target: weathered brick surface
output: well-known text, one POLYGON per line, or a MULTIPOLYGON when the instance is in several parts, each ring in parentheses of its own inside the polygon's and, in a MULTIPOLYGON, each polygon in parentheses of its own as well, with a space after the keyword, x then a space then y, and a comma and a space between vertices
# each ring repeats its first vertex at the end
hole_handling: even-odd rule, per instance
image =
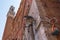
POLYGON ((22 40, 23 36, 24 28, 25 27, 24 24, 24 16, 26 16, 28 12, 30 5, 32 1, 33 0, 22 0, 21 4, 20 5, 16 15, 14 19, 13 17, 13 19, 8 17, 7 20, 4 32, 3 38, 1 39, 5 40, 9 40, 16 39, 16 38, 20 40, 22 40), (12 31, 11 28, 10 27, 12 27, 12 31), (28 5, 27 6, 27 4, 28 4, 28 5))
MULTIPOLYGON (((16 15, 15 18, 9 17, 8 16, 7 20, 4 32, 3 39, 4 40, 8 40, 6 39, 10 40, 9 39, 11 40, 16 38, 20 40, 22 40, 23 36, 24 28, 25 27, 24 24, 25 20, 24 22, 24 16, 28 15, 30 6, 32 2, 32 0, 22 0, 21 4, 20 5, 16 15)), ((60 1, 56 0, 35 0, 37 4, 38 9, 40 13, 40 17, 42 18, 49 17, 50 18, 54 17, 59 21, 57 23, 59 26, 58 25, 59 29, 60 27, 59 28, 60 25, 60 1)), ((48 37, 50 35, 51 36, 47 38, 49 39, 47 40, 51 39, 50 40, 52 39, 53 40, 56 38, 52 36, 51 35, 52 34, 49 34, 49 30, 48 32, 49 28, 50 27, 46 28, 48 29, 46 35, 47 33, 48 37)), ((57 38, 57 40, 60 40, 60 35, 58 35, 57 38)), ((48 26, 50 25, 46 25, 48 26)))
MULTIPOLYGON (((60 26, 60 18, 59 18, 60 17, 60 1, 59 0, 36 0, 37 5, 40 12, 40 16, 41 16, 41 18, 47 17, 51 19, 52 18, 55 17, 57 19, 57 24, 56 25, 57 27, 59 27, 60 30, 60 27, 59 26, 60 26), (57 25, 57 24, 59 24, 57 25), (59 26, 58 25, 59 25, 59 26)), ((60 40, 60 35, 55 37, 57 37, 57 40, 60 40)), ((49 37, 49 38, 52 38, 52 37, 49 37)), ((47 35, 48 35, 48 32, 47 35)), ((48 25, 48 26, 50 26, 48 25)), ((50 35, 50 34, 49 34, 50 35)), ((50 39, 51 40, 51 39, 50 39)), ((53 40, 53 39, 52 40, 53 40)))

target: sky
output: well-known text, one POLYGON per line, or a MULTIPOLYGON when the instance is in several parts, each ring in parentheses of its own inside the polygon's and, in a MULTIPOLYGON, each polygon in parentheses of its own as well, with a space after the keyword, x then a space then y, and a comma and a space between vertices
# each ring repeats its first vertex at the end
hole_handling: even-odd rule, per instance
POLYGON ((18 9, 20 4, 21 0, 0 0, 0 40, 2 40, 2 38, 5 26, 6 22, 7 16, 6 16, 9 9, 12 4, 15 8, 15 12, 17 12, 18 9))

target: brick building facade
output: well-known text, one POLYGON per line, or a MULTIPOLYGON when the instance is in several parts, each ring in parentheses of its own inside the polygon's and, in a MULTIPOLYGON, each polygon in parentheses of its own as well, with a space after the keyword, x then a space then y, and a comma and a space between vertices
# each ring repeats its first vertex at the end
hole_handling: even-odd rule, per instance
MULTIPOLYGON (((58 27, 59 31, 60 31, 60 17, 59 19, 60 15, 59 12, 60 14, 60 1, 58 0, 22 0, 19 8, 17 12, 16 16, 14 16, 14 8, 15 7, 11 6, 7 14, 7 19, 5 28, 2 40, 60 40, 60 34, 59 32, 59 35, 54 36, 54 35, 51 34, 52 23, 51 22, 52 19, 55 19, 57 21, 53 24, 57 25, 55 26, 58 27), (31 25, 33 26, 26 26, 26 20, 24 18, 25 16, 29 16, 33 18, 35 20, 33 24, 31 25)), ((28 24, 27 23, 27 25, 28 25, 28 24)))

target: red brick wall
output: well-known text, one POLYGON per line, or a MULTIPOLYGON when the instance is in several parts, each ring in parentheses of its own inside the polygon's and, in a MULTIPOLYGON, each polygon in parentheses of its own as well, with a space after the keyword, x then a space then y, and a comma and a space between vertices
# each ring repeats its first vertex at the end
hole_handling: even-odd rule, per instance
POLYGON ((29 10, 28 6, 29 4, 30 5, 32 3, 31 0, 22 0, 22 1, 20 5, 16 15, 14 19, 13 19, 9 17, 7 19, 6 26, 5 27, 4 34, 2 39, 5 40, 9 39, 9 37, 11 37, 10 40, 17 38, 19 39, 22 40, 24 29, 24 19, 23 19, 26 14, 27 16, 28 12, 28 8, 29 10), (12 30, 9 28, 12 27, 12 30), (28 5, 27 4, 28 2, 28 5), (19 38, 18 37, 19 35, 19 38))
POLYGON ((2 40, 6 40, 9 36, 10 35, 11 35, 13 27, 12 25, 13 21, 13 18, 12 17, 8 17, 7 20, 5 27, 5 28, 2 40))

